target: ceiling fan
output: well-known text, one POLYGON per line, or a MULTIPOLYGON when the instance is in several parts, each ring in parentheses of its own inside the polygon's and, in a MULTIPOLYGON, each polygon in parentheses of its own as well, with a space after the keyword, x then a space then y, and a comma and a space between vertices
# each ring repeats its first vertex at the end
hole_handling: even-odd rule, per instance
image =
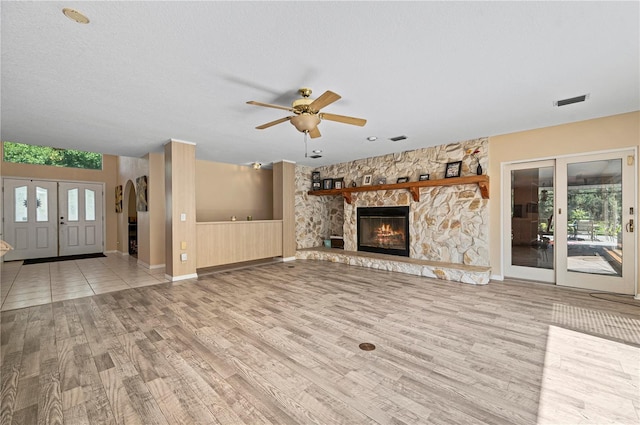
POLYGON ((294 113, 295 115, 290 116, 273 121, 256 127, 256 129, 265 129, 284 122, 289 121, 295 126, 298 131, 308 134, 312 138, 316 138, 321 136, 320 132, 317 127, 321 120, 326 120, 361 126, 367 124, 365 119, 319 112, 321 109, 340 99, 342 96, 330 91, 325 91, 321 96, 314 100, 309 98, 312 92, 310 88, 302 88, 298 90, 302 98, 293 101, 292 106, 288 107, 254 101, 248 101, 247 104, 286 110, 294 113))

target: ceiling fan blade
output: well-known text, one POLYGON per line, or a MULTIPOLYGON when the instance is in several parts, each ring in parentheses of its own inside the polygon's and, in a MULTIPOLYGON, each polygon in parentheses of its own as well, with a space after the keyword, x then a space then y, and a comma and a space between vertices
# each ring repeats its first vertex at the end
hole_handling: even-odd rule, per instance
POLYGON ((367 123, 366 119, 352 117, 333 114, 325 113, 320 114, 321 119, 324 119, 352 125, 363 126, 367 123))
POLYGON ((292 112, 293 112, 293 109, 289 107, 285 107, 283 106, 270 104, 254 101, 248 101, 245 103, 258 106, 268 107, 277 109, 286 110, 292 112))
POLYGON ((293 116, 289 116, 289 117, 282 118, 262 125, 256 127, 256 129, 265 129, 278 124, 285 122, 290 120, 293 116))
POLYGON ((314 130, 309 131, 309 136, 312 138, 316 138, 321 137, 321 134, 317 126, 313 129, 314 130))
POLYGON ((316 99, 309 105, 309 109, 314 111, 318 111, 324 107, 340 99, 341 96, 333 92, 329 91, 325 91, 321 96, 316 99))

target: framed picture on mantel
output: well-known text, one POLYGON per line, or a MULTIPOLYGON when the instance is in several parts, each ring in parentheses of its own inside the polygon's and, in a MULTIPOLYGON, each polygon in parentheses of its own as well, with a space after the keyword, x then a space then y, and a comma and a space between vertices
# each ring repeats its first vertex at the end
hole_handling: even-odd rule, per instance
POLYGON ((462 161, 457 161, 453 162, 447 163, 445 171, 445 178, 451 178, 460 177, 461 171, 461 167, 462 161))

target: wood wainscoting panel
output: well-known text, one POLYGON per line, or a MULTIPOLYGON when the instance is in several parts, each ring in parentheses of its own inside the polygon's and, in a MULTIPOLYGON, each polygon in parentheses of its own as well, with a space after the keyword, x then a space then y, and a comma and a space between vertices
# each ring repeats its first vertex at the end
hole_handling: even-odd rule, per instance
POLYGON ((282 240, 282 220, 266 220, 262 221, 239 221, 219 222, 197 223, 197 253, 196 264, 197 268, 201 268, 281 256, 283 247, 282 240))

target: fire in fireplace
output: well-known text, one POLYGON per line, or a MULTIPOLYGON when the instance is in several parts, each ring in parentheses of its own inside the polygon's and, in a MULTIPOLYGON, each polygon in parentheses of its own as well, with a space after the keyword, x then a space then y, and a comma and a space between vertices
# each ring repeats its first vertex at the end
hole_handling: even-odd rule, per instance
POLYGON ((358 250, 363 251, 381 253, 409 257, 409 207, 400 207, 374 207, 358 208, 357 213, 357 234, 358 250))

